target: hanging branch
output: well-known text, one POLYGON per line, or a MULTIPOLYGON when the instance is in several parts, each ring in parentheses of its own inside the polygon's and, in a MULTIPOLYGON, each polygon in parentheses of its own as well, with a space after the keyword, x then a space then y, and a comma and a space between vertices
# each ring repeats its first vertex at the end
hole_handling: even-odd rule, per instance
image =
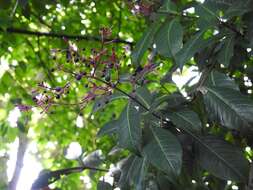
MULTIPOLYGON (((0 32, 4 32, 18 34, 29 35, 40 36, 56 38, 63 38, 80 40, 95 41, 101 42, 101 38, 96 36, 82 35, 75 35, 59 33, 51 32, 43 32, 33 31, 16 28, 8 28, 5 30, 0 29, 0 32)), ((114 39, 110 38, 110 39, 108 38, 103 40, 106 42, 118 43, 127 44, 133 47, 134 43, 118 38, 114 39)))

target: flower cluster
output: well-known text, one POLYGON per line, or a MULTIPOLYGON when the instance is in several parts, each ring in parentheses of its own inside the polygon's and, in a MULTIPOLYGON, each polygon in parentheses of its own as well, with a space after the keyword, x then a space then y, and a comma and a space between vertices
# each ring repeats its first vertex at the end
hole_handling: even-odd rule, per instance
MULTIPOLYGON (((107 28, 102 28, 100 31, 102 46, 98 49, 84 50, 86 49, 80 49, 72 42, 67 39, 64 39, 68 46, 66 49, 51 49, 51 56, 55 63, 55 65, 51 70, 52 73, 63 73, 66 75, 70 76, 64 85, 52 87, 44 81, 38 83, 37 88, 32 91, 32 98, 36 106, 41 108, 43 112, 47 112, 52 106, 59 105, 76 105, 83 109, 90 101, 94 100, 98 97, 105 96, 109 96, 120 87, 117 86, 122 83, 121 76, 122 72, 121 70, 122 66, 121 66, 124 55, 119 56, 116 51, 115 47, 110 45, 113 42, 107 42, 103 39, 107 39, 111 34, 111 30, 107 28), (63 97, 68 96, 73 83, 78 83, 85 89, 86 93, 82 96, 78 102, 70 104, 62 101, 63 97), (86 56, 87 51, 91 51, 86 56)), ((145 76, 156 68, 156 65, 150 60, 143 66, 139 66, 135 69, 131 67, 132 72, 127 79, 127 82, 131 82, 133 91, 135 91, 136 86, 147 83, 145 76)), ((20 111, 26 111, 31 107, 27 107, 24 105, 19 105, 20 111)))

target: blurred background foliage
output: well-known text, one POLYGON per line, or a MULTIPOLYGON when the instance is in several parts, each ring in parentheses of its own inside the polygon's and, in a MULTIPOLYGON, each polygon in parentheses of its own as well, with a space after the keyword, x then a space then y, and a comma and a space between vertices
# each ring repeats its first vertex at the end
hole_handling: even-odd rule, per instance
MULTIPOLYGON (((59 0, 32 1, 22 0, 16 1, 4 0, 0 0, 0 55, 1 59, 0 68, 0 124, 1 128, 0 145, 1 155, 8 151, 8 144, 13 142, 17 136, 18 130, 15 123, 11 127, 8 118, 14 109, 16 103, 32 104, 31 92, 38 82, 44 81, 48 82, 51 86, 61 86, 65 82, 63 77, 51 72, 51 68, 55 67, 50 51, 52 48, 63 49, 69 45, 64 42, 63 37, 40 36, 35 34, 23 34, 19 30, 73 35, 99 39, 99 29, 103 27, 111 28, 113 38, 119 38, 129 41, 136 41, 142 34, 142 32, 145 27, 145 23, 143 18, 134 16, 131 12, 130 3, 119 0, 91 1, 93 0, 59 0)), ((99 128, 112 117, 118 116, 125 103, 119 100, 119 102, 111 104, 105 110, 94 116, 90 113, 91 108, 87 108, 81 114, 77 107, 68 107, 61 106, 53 108, 48 114, 40 114, 40 110, 36 110, 31 114, 22 113, 18 121, 23 122, 24 118, 28 116, 29 120, 25 127, 28 132, 29 141, 35 141, 38 151, 35 155, 39 162, 41 162, 45 168, 56 169, 77 165, 77 162, 68 160, 64 157, 64 151, 71 142, 75 141, 79 143, 85 153, 89 153, 97 149, 101 149, 104 153, 109 151, 113 145, 113 139, 107 137, 100 139, 96 139, 96 134, 99 128), (83 126, 77 128, 76 121, 79 115, 83 121, 83 126), (53 142, 53 146, 49 149, 47 145, 53 142)), ((65 189, 78 189, 84 185, 77 175, 73 175, 65 180, 59 181, 59 186, 65 189)), ((73 38, 73 42, 80 48, 84 48, 88 50, 101 46, 100 40, 86 40, 73 38)), ((77 87, 72 89, 68 97, 71 101, 75 100, 81 94, 77 87)), ((115 44, 117 53, 122 52, 124 44, 115 44)), ((105 159, 105 164, 109 165, 108 159, 105 159)), ((5 171, 1 168, 4 176, 5 171)))

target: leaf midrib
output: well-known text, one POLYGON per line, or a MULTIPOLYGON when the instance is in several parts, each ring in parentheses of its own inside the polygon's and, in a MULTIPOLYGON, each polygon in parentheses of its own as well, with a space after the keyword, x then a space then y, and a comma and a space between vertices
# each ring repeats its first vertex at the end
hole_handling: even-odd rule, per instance
POLYGON ((182 118, 193 126, 194 130, 195 128, 194 129, 195 124, 190 121, 187 117, 183 117, 185 116, 183 115, 179 112, 174 112, 175 114, 182 118))
POLYGON ((244 180, 244 178, 240 173, 239 171, 235 170, 233 166, 232 166, 217 153, 213 150, 198 137, 190 131, 186 129, 184 130, 195 139, 201 144, 205 147, 219 159, 233 171, 238 175, 236 176, 240 176, 241 179, 244 180))
POLYGON ((237 113, 237 109, 232 105, 225 99, 219 94, 215 92, 215 91, 208 87, 206 87, 208 90, 210 92, 220 99, 223 103, 224 102, 227 107, 231 109, 240 120, 248 125, 250 124, 244 119, 246 118, 242 119, 242 118, 244 118, 237 113))
POLYGON ((134 141, 131 131, 130 126, 129 111, 130 107, 130 103, 128 103, 126 113, 127 123, 127 127, 130 139, 130 141, 133 147, 135 147, 134 141))
POLYGON ((151 130, 154 136, 154 137, 158 144, 161 150, 165 156, 166 160, 170 166, 173 170, 175 173, 176 171, 174 167, 168 159, 166 153, 166 152, 163 147, 161 143, 160 142, 159 138, 157 137, 155 131, 154 133, 154 128, 153 130, 151 126, 151 130))

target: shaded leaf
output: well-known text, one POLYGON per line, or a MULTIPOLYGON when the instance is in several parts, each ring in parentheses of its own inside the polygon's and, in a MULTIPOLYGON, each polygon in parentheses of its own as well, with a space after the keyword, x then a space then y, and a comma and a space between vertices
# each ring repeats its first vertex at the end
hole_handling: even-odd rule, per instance
POLYGON ((219 19, 217 12, 218 12, 219 7, 217 7, 217 5, 209 1, 205 1, 204 3, 199 3, 196 7, 196 13, 199 17, 199 25, 201 28, 205 28, 207 26, 209 27, 218 23, 219 19))
POLYGON ((121 167, 121 174, 119 182, 119 187, 124 189, 129 189, 130 184, 131 185, 134 185, 136 189, 142 189, 142 184, 145 177, 146 170, 147 164, 145 156, 144 158, 132 155, 125 159, 121 164, 120 169, 121 167))
MULTIPOLYGON (((152 101, 152 99, 153 99, 151 94, 147 88, 145 87, 139 87, 138 89, 137 87, 135 94, 135 98, 143 105, 147 108, 149 109, 151 105, 152 101)), ((137 103, 136 105, 138 105, 137 103)), ((145 109, 144 111, 146 111, 145 109)))
POLYGON ((119 126, 119 121, 117 120, 113 120, 111 121, 110 121, 107 123, 98 131, 97 136, 100 137, 106 135, 112 135, 110 134, 115 133, 117 132, 118 124, 119 126))
POLYGON ((224 40, 222 48, 218 54, 218 59, 219 63, 225 65, 223 66, 228 67, 231 59, 233 55, 234 49, 234 37, 232 36, 227 37, 225 40, 224 40))
POLYGON ((236 90, 239 90, 238 86, 235 82, 234 80, 222 73, 216 71, 212 71, 209 75, 207 80, 207 84, 205 85, 209 86, 213 86, 229 88, 236 90))
POLYGON ((253 122, 253 101, 249 98, 248 97, 243 95, 239 92, 235 90, 227 88, 221 87, 206 87, 207 92, 204 96, 204 101, 206 105, 207 110, 209 114, 213 114, 217 120, 221 122, 221 124, 229 128, 238 129, 239 129, 244 126, 249 127, 250 127, 253 122))
POLYGON ((158 12, 167 13, 177 13, 177 7, 176 7, 175 3, 170 0, 165 0, 167 1, 164 1, 163 5, 159 8, 158 12))
POLYGON ((153 40, 155 32, 157 31, 159 27, 159 23, 157 22, 153 22, 155 23, 151 24, 144 33, 142 37, 137 43, 134 49, 131 58, 132 56, 132 61, 135 66, 136 66, 140 65, 141 61, 142 58, 147 49, 152 45, 153 40))
POLYGON ((189 41, 184 44, 183 48, 177 53, 175 58, 177 66, 181 69, 183 68, 184 64, 192 58, 196 52, 197 52, 201 49, 206 45, 204 38, 203 40, 203 35, 205 31, 203 30, 201 31, 200 31, 192 37, 189 41))
POLYGON ((151 105, 150 111, 154 110, 158 110, 164 107, 163 104, 165 103, 167 108, 174 108, 180 106, 182 104, 187 102, 187 100, 179 93, 172 93, 174 94, 160 96, 155 99, 151 105))
POLYGON ((193 111, 189 109, 185 108, 185 109, 173 112, 168 114, 168 116, 177 127, 183 129, 188 128, 188 130, 195 131, 200 131, 202 126, 201 127, 201 122, 197 114, 193 111))
POLYGON ((140 158, 142 157, 135 156, 132 163, 133 167, 131 167, 129 173, 130 171, 130 184, 132 184, 135 188, 137 190, 142 190, 144 184, 143 184, 147 170, 148 165, 146 157, 140 158))
POLYGON ((226 180, 240 181, 244 181, 244 183, 247 179, 249 165, 247 160, 244 157, 243 153, 236 147, 223 140, 210 136, 208 136, 202 139, 205 144, 205 146, 202 145, 204 144, 197 144, 198 150, 199 150, 198 155, 198 161, 201 166, 209 172, 219 178, 226 180))
POLYGON ((123 148, 126 148, 137 153, 140 148, 141 142, 141 136, 140 117, 140 113, 136 108, 134 104, 130 101, 129 102, 125 108, 122 112, 119 119, 120 123, 119 127, 118 125, 119 146, 123 148))
POLYGON ((229 19, 236 16, 240 16, 252 10, 251 8, 252 6, 252 1, 250 0, 239 0, 241 1, 237 1, 233 2, 233 3, 224 13, 224 18, 229 19))
POLYGON ((163 56, 168 57, 174 57, 177 52, 181 49, 183 42, 182 44, 183 36, 183 29, 181 25, 178 20, 179 19, 173 19, 173 20, 165 22, 160 28, 155 37, 155 42, 158 52, 162 54, 163 56))
POLYGON ((143 148, 144 154, 148 159, 154 166, 170 175, 171 176, 176 176, 180 174, 181 167, 182 163, 182 150, 180 145, 176 137, 166 130, 158 127, 150 127, 151 132, 153 136, 153 139, 143 148))

